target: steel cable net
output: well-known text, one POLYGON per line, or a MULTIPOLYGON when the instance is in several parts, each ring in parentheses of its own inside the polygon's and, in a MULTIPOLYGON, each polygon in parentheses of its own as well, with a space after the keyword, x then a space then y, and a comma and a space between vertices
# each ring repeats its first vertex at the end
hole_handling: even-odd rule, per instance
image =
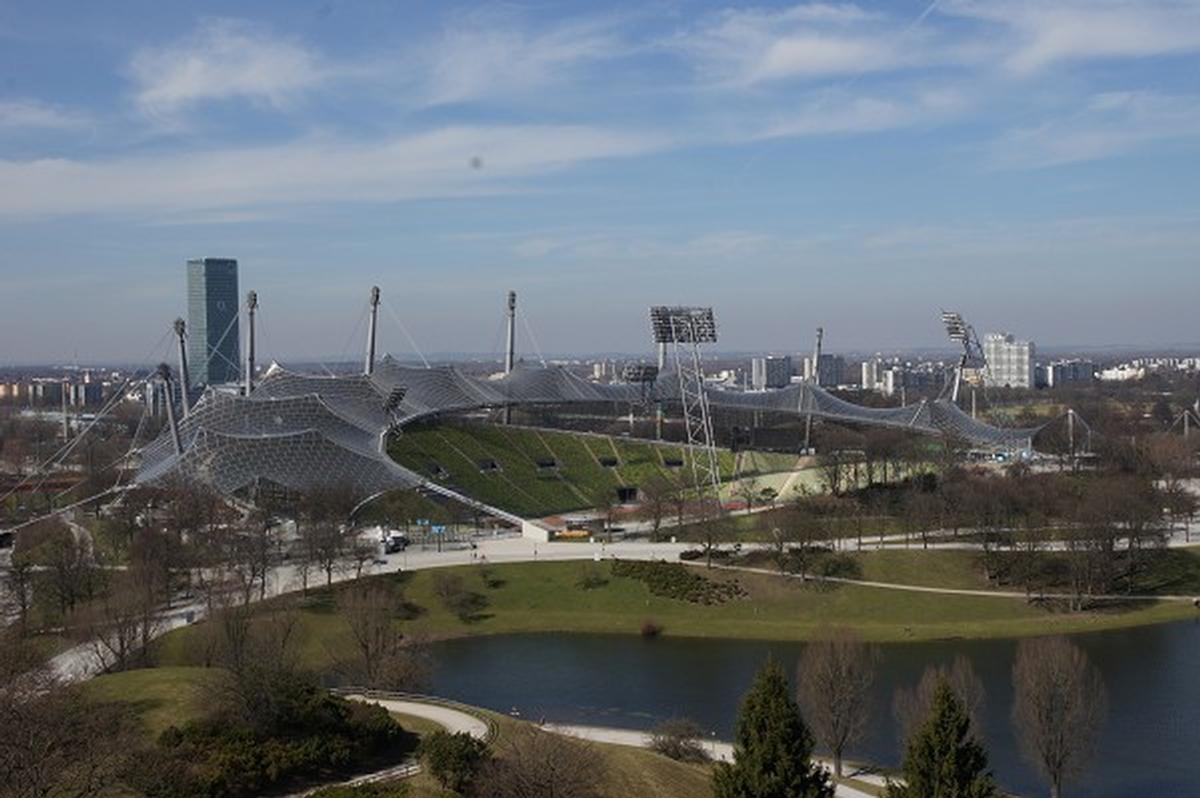
MULTIPOLYGON (((493 407, 606 402, 679 401, 679 380, 673 371, 663 372, 650 384, 597 384, 557 366, 518 365, 511 373, 494 379, 467 375, 454 366, 422 368, 403 365, 386 355, 370 375, 320 376, 294 373, 273 363, 249 397, 207 391, 180 426, 182 454, 176 454, 169 429, 142 450, 137 482, 150 483, 175 475, 201 481, 227 494, 265 482, 300 491, 328 485, 346 485, 363 498, 391 489, 426 484, 426 479, 392 461, 385 451, 388 432, 436 415, 493 407)), ((765 411, 873 426, 906 429, 925 434, 953 436, 975 446, 1025 448, 1040 428, 1001 428, 973 419, 946 398, 889 408, 863 408, 806 382, 777 390, 748 393, 705 386, 705 395, 712 408, 765 411)))

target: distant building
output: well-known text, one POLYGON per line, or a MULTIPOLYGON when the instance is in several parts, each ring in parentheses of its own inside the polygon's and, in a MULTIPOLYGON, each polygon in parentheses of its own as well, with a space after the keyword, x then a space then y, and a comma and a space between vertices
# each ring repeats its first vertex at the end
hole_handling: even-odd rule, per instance
POLYGON ((861 364, 861 385, 864 390, 871 391, 876 391, 880 390, 881 373, 883 369, 883 364, 878 357, 873 359, 868 359, 861 364))
POLYGON ((238 265, 236 259, 200 258, 187 261, 188 305, 188 366, 190 381, 193 386, 236 383, 240 377, 238 265))
MULTIPOLYGON (((839 355, 821 354, 819 367, 816 376, 816 383, 821 386, 835 387, 844 383, 845 369, 845 358, 839 355)), ((812 381, 814 376, 812 358, 806 357, 803 363, 803 376, 806 381, 812 381)))
POLYGON ((793 372, 792 359, 787 356, 754 357, 751 362, 751 385, 753 389, 760 390, 786 387, 790 383, 793 372))
POLYGON ((983 343, 984 355, 987 362, 986 383, 989 387, 1032 388, 1036 385, 1034 362, 1035 348, 1034 342, 1017 340, 1013 335, 1006 333, 991 333, 986 336, 983 343))
POLYGON ((1060 360, 1049 363, 1045 368, 1045 379, 1048 387, 1057 387, 1069 383, 1089 383, 1095 379, 1097 371, 1096 363, 1088 360, 1060 360))

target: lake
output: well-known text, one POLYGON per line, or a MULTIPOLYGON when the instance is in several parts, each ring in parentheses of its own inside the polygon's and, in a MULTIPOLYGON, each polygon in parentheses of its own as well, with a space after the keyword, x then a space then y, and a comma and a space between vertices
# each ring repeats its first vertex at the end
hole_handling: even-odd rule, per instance
MULTIPOLYGON (((540 634, 462 639, 435 643, 433 693, 502 712, 518 709, 524 719, 645 729, 670 716, 688 716, 722 739, 731 739, 739 700, 765 657, 774 656, 792 675, 804 644, 623 636, 540 634)), ((1074 636, 1104 676, 1110 712, 1086 778, 1066 790, 1067 795, 1121 798, 1200 795, 1200 621, 1074 636)), ((895 689, 914 685, 927 665, 950 662, 957 654, 968 656, 987 691, 981 720, 993 770, 1003 788, 1027 796, 1049 794, 1042 781, 1022 756, 1011 722, 1011 668, 1017 644, 1013 640, 953 641, 881 645, 874 689, 874 726, 868 737, 847 754, 853 758, 886 765, 898 765, 903 753, 891 707, 895 689)))

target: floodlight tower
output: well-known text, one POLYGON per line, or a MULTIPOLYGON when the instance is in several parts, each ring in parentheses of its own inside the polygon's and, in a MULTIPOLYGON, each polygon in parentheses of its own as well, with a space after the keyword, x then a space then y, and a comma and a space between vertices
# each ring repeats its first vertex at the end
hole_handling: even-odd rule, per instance
MULTIPOLYGON (((188 368, 186 338, 186 322, 181 318, 177 318, 173 325, 174 331, 177 339, 178 357, 181 383, 180 387, 182 415, 186 419, 190 412, 190 381, 188 368)), ((168 393, 167 402, 172 401, 172 397, 168 393)))
POLYGON ((963 350, 954 373, 951 394, 952 401, 957 405, 963 372, 970 362, 985 362, 984 356, 976 334, 972 326, 965 322, 960 313, 949 311, 942 311, 941 318, 950 340, 961 345, 963 350))
POLYGON ((656 343, 671 345, 680 389, 680 397, 696 492, 703 505, 708 505, 704 500, 709 492, 719 508, 719 483, 720 475, 708 402, 704 387, 700 345, 706 343, 715 343, 717 339, 715 318, 711 307, 675 307, 655 306, 650 311, 653 335, 656 343))
POLYGON ((250 396, 254 386, 256 349, 255 318, 258 305, 257 292, 252 290, 247 293, 246 305, 248 322, 246 370, 244 384, 244 392, 246 396, 250 396))
POLYGON ((369 296, 369 317, 364 374, 368 376, 373 374, 375 362, 376 336, 378 309, 380 299, 380 290, 378 286, 372 286, 369 296))

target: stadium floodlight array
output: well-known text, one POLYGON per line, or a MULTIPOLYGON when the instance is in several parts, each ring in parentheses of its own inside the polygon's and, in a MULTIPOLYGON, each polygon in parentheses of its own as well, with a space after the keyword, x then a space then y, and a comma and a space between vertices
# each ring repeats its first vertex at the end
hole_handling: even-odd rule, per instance
POLYGON ((970 340, 970 331, 968 326, 962 316, 958 312, 943 311, 941 315, 942 322, 944 325, 950 340, 967 346, 970 340))
POLYGON ((646 384, 653 383, 657 378, 659 374, 659 370, 656 365, 641 363, 628 363, 623 366, 621 378, 623 382, 633 384, 646 384))
POLYGON ((714 343, 718 340, 714 313, 712 307, 666 306, 654 306, 650 310, 653 338, 655 343, 714 343))

